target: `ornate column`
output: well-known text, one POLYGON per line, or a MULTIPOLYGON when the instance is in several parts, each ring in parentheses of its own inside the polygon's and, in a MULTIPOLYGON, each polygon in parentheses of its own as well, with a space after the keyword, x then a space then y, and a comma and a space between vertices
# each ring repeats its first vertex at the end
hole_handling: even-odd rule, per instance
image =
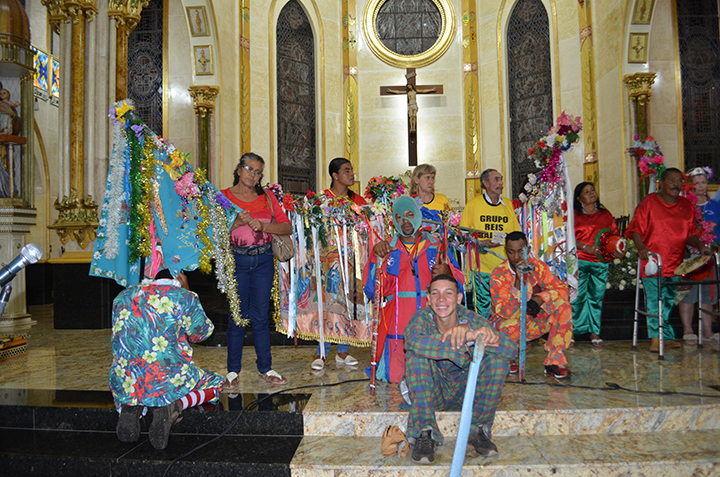
POLYGON ((116 55, 115 100, 118 101, 127 98, 128 53, 128 39, 130 34, 140 21, 142 9, 149 4, 149 0, 108 0, 108 16, 112 19, 116 20, 116 55))
POLYGON ((215 99, 219 92, 219 86, 189 86, 189 92, 193 99, 194 108, 198 121, 198 168, 207 170, 207 177, 211 179, 209 167, 212 162, 212 135, 213 115, 215 107, 215 99))
POLYGON ((584 174, 584 181, 591 182, 599 189, 599 173, 597 147, 597 116, 594 71, 594 57, 592 35, 592 25, 591 0, 586 0, 579 3, 580 44, 582 71, 583 128, 584 132, 584 149, 585 153, 583 170, 584 174))
POLYGON ((464 101, 465 117, 465 141, 466 167, 465 190, 465 201, 471 200, 481 188, 480 177, 482 171, 482 166, 480 156, 480 130, 478 63, 478 56, 476 38, 476 2, 472 0, 462 0, 463 68, 464 101))
POLYGON ((651 96, 651 88, 656 78, 656 73, 637 73, 624 76, 624 82, 628 89, 628 93, 635 115, 635 133, 643 139, 649 135, 648 108, 651 96))
POLYGON ((355 172, 356 182, 352 189, 357 193, 361 193, 359 180, 357 180, 359 171, 359 156, 357 147, 359 134, 358 117, 359 112, 358 97, 357 36, 357 20, 354 16, 356 11, 356 0, 347 0, 342 2, 343 44, 343 113, 344 155, 351 163, 355 172))
POLYGON ((240 151, 241 155, 247 152, 251 152, 251 103, 250 90, 251 80, 250 75, 251 71, 250 66, 250 29, 249 0, 240 0, 240 66, 239 90, 240 94, 240 151))

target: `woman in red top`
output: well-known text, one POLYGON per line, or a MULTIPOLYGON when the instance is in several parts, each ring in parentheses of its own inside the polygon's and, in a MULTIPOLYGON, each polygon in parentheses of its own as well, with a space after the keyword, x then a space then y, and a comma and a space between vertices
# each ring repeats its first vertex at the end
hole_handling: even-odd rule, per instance
MULTIPOLYGON (((269 308, 271 289, 274 277, 274 258, 272 250, 272 234, 286 235, 292 233, 291 223, 273 194, 266 194, 260 183, 263 174, 264 162, 261 157, 253 153, 247 153, 242 156, 234 174, 234 184, 231 188, 221 191, 228 199, 243 210, 237 217, 231 228, 231 242, 233 247, 236 267, 235 275, 242 316, 250 320, 257 358, 256 362, 260 379, 273 384, 286 384, 287 380, 272 369, 269 320, 269 308), (275 223, 271 222, 274 213, 275 223)), ((227 377, 230 389, 238 387, 238 375, 241 370, 242 353, 245 329, 236 325, 230 317, 227 332, 228 344, 227 377)))
MULTIPOLYGON (((323 192, 329 197, 346 197, 354 203, 361 206, 367 204, 364 198, 350 189, 355 183, 353 166, 349 160, 344 158, 338 157, 330 161, 329 167, 329 171, 331 178, 331 187, 323 192)), ((349 354, 349 345, 345 344, 337 344, 337 350, 336 363, 352 366, 358 365, 358 360, 349 354)), ((316 358, 311 365, 312 369, 317 370, 322 370, 325 365, 325 359, 321 357, 321 350, 319 344, 316 358)), ((325 341, 325 357, 329 353, 331 344, 332 343, 325 341)), ((349 275, 354 277, 354 271, 349 275)))
MULTIPOLYGON (((610 228, 613 234, 620 235, 612 214, 600 203, 593 184, 589 182, 582 182, 575 187, 574 194, 574 209, 576 242, 578 253, 579 273, 578 296, 572 304, 573 330, 575 335, 590 333, 592 346, 600 347, 604 344, 600 336, 600 325, 602 306, 608 275, 608 265, 600 260, 600 248, 595 245, 595 237, 602 228, 610 228)), ((613 258, 622 258, 624 254, 616 251, 612 253, 613 258)))

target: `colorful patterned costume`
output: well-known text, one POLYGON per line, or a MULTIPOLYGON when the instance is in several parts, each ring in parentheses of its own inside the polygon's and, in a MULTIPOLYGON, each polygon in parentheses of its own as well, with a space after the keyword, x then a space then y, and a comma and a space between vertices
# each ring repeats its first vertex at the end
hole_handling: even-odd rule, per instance
MULTIPOLYGON (((608 275, 608 264, 601 261, 597 256, 578 250, 579 268, 578 296, 572 304, 572 314, 574 334, 581 334, 592 333, 599 336, 602 306, 608 275)), ((620 235, 612 214, 606 209, 598 209, 594 214, 586 214, 579 210, 575 209, 575 230, 576 240, 584 244, 595 244, 595 237, 601 229, 610 228, 612 234, 620 235)))
POLYGON ((109 375, 109 384, 118 410, 123 404, 162 407, 172 403, 193 391, 203 389, 215 389, 215 398, 219 395, 224 380, 221 376, 195 366, 192 357, 193 350, 188 342, 201 342, 212 334, 214 326, 205 314, 196 294, 181 288, 176 280, 161 279, 134 286, 122 291, 114 300, 112 315, 112 350, 114 358, 109 375))
MULTIPOLYGON (((527 340, 533 340, 549 332, 546 348, 549 354, 544 361, 544 365, 566 365, 567 361, 562 351, 569 346, 572 336, 572 317, 567 286, 553 275, 548 265, 542 261, 534 258, 529 258, 528 261, 535 269, 524 276, 528 287, 527 300, 538 294, 543 300, 542 310, 535 317, 528 315, 526 320, 527 340)), ((496 329, 508 334, 515 343, 519 343, 520 336, 519 317, 521 302, 520 291, 515 285, 516 275, 506 260, 492 272, 490 283, 493 317, 496 329)))
MULTIPOLYGON (((494 232, 508 233, 521 230, 511 202, 501 197, 498 204, 492 204, 487 194, 483 191, 483 194, 475 197, 468 202, 462 214, 460 226, 467 227, 483 231, 480 235, 480 240, 492 240, 494 232)), ((475 311, 485 316, 491 304, 490 287, 490 275, 493 271, 503 260, 490 253, 477 255, 473 250, 470 255, 470 264, 474 305, 475 311)), ((491 250, 505 257, 504 247, 498 246, 491 250)))
MULTIPOLYGON (((662 273, 663 281, 676 281, 680 279, 674 275, 674 271, 684 258, 687 239, 700 233, 695 223, 695 213, 692 203, 682 196, 673 204, 667 204, 655 193, 649 195, 639 204, 625 234, 631 240, 633 231, 639 234, 645 246, 652 252, 661 255, 662 273)), ((672 308, 677 290, 677 286, 663 286, 663 326, 664 340, 675 340, 674 330, 669 323, 669 315, 672 308)), ((646 261, 641 261, 641 274, 645 291, 647 313, 658 314, 658 289, 656 277, 646 277, 644 272, 646 261)), ((657 338, 659 327, 657 318, 647 317, 648 334, 650 338, 657 338)))
MULTIPOLYGON (((407 436, 411 441, 419 437, 422 430, 431 427, 433 439, 442 444, 443 437, 436 423, 435 410, 456 410, 461 409, 466 386, 469 368, 472 357, 467 348, 451 350, 450 340, 442 341, 432 309, 428 307, 416 312, 405 330, 407 355, 407 369, 406 378, 412 402, 408 420, 407 436)), ((516 352, 516 346, 507 335, 500 333, 500 342, 498 347, 485 347, 485 353, 481 362, 476 389, 471 428, 476 431, 484 425, 491 429, 510 361, 516 352)), ((477 329, 484 326, 492 326, 486 319, 462 306, 457 306, 458 324, 469 324, 471 329, 477 329)))
MULTIPOLYGON (((389 245, 397 248, 386 257, 382 266, 383 273, 381 287, 382 296, 385 303, 381 310, 381 317, 378 333, 376 356, 378 379, 395 383, 399 383, 405 372, 404 331, 414 312, 425 307, 428 287, 432 278, 432 268, 436 260, 439 243, 437 239, 423 232, 421 240, 412 256, 396 235, 389 245)), ((377 257, 372 253, 364 271, 365 292, 368 297, 374 297, 377 257)), ((450 266, 454 277, 462 284, 465 280, 452 254, 450 254, 450 266)))

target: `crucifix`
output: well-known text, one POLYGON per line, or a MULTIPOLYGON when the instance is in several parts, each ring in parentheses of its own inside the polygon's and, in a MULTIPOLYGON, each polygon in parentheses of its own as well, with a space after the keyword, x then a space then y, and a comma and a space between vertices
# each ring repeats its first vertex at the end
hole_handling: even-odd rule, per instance
POLYGON ((380 96, 403 94, 407 95, 408 115, 408 136, 409 166, 417 166, 417 115, 418 109, 416 96, 419 94, 444 94, 443 85, 416 85, 416 78, 417 74, 415 68, 407 68, 406 79, 406 86, 380 86, 380 96))

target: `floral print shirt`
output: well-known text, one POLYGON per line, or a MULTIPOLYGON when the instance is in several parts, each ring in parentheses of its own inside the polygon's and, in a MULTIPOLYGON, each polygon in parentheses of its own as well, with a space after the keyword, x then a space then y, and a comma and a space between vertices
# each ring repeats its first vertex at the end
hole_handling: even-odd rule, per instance
POLYGON ((162 407, 180 399, 191 391, 222 386, 223 380, 221 376, 195 366, 192 357, 193 350, 188 342, 201 342, 213 333, 214 324, 207 318, 196 294, 181 288, 176 280, 161 279, 134 286, 123 291, 115 298, 112 313, 112 350, 114 359, 109 374, 109 385, 118 408, 123 404, 162 407))

